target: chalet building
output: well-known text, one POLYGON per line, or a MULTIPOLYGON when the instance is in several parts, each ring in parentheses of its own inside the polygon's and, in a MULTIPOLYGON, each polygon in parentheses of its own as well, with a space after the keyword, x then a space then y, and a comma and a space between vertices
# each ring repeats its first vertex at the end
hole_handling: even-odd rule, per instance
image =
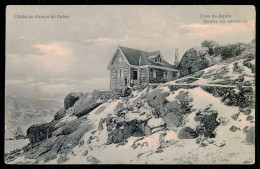
POLYGON ((171 81, 179 77, 179 70, 176 69, 178 62, 178 54, 175 50, 175 64, 177 65, 172 65, 163 59, 163 56, 160 51, 148 52, 143 51, 130 48, 119 46, 112 58, 107 68, 110 72, 110 89, 115 89, 120 88, 124 86, 134 86, 139 85, 143 83, 162 83, 166 82, 171 81))

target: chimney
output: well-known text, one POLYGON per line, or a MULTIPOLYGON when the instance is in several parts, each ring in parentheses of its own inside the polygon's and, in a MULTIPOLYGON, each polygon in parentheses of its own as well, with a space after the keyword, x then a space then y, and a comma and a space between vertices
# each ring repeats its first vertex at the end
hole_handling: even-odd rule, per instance
POLYGON ((175 48, 175 58, 174 65, 177 67, 179 63, 178 49, 179 48, 175 48))

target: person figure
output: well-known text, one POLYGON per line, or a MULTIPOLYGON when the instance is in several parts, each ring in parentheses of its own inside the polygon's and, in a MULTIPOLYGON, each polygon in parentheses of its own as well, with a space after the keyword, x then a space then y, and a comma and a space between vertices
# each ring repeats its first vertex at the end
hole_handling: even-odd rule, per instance
POLYGON ((124 79, 125 83, 125 87, 127 84, 127 80, 126 75, 124 79))

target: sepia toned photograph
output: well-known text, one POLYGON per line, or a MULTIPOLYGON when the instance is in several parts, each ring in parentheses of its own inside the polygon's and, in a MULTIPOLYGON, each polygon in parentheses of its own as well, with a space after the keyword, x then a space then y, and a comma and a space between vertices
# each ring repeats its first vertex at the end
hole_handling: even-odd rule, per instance
POLYGON ((256 14, 254 5, 185 5, 52 5, 10 5, 6 7, 5 76, 5 107, 4 160, 6 164, 31 164, 35 165, 52 164, 209 164, 255 164, 255 69, 255 30, 256 14))

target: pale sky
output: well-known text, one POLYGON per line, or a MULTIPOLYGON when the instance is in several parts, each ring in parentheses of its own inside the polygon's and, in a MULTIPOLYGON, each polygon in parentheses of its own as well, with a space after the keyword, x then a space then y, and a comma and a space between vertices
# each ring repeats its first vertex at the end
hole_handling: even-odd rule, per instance
POLYGON ((180 58, 188 49, 200 45, 203 40, 210 39, 214 40, 220 44, 240 42, 249 43, 255 36, 255 10, 253 6, 135 6, 130 6, 8 6, 6 18, 6 95, 10 95, 45 98, 62 99, 70 92, 87 92, 96 89, 109 89, 109 72, 106 68, 118 45, 148 51, 153 51, 160 50, 164 57, 169 63, 174 64, 174 49, 178 47, 180 58), (207 15, 218 14, 227 15, 232 15, 224 20, 243 20, 247 19, 247 23, 227 23, 223 24, 217 23, 204 24, 200 14, 207 15), (69 18, 35 18, 31 19, 27 18, 23 19, 15 18, 15 15, 36 15, 40 16, 63 15, 69 16, 69 18))

